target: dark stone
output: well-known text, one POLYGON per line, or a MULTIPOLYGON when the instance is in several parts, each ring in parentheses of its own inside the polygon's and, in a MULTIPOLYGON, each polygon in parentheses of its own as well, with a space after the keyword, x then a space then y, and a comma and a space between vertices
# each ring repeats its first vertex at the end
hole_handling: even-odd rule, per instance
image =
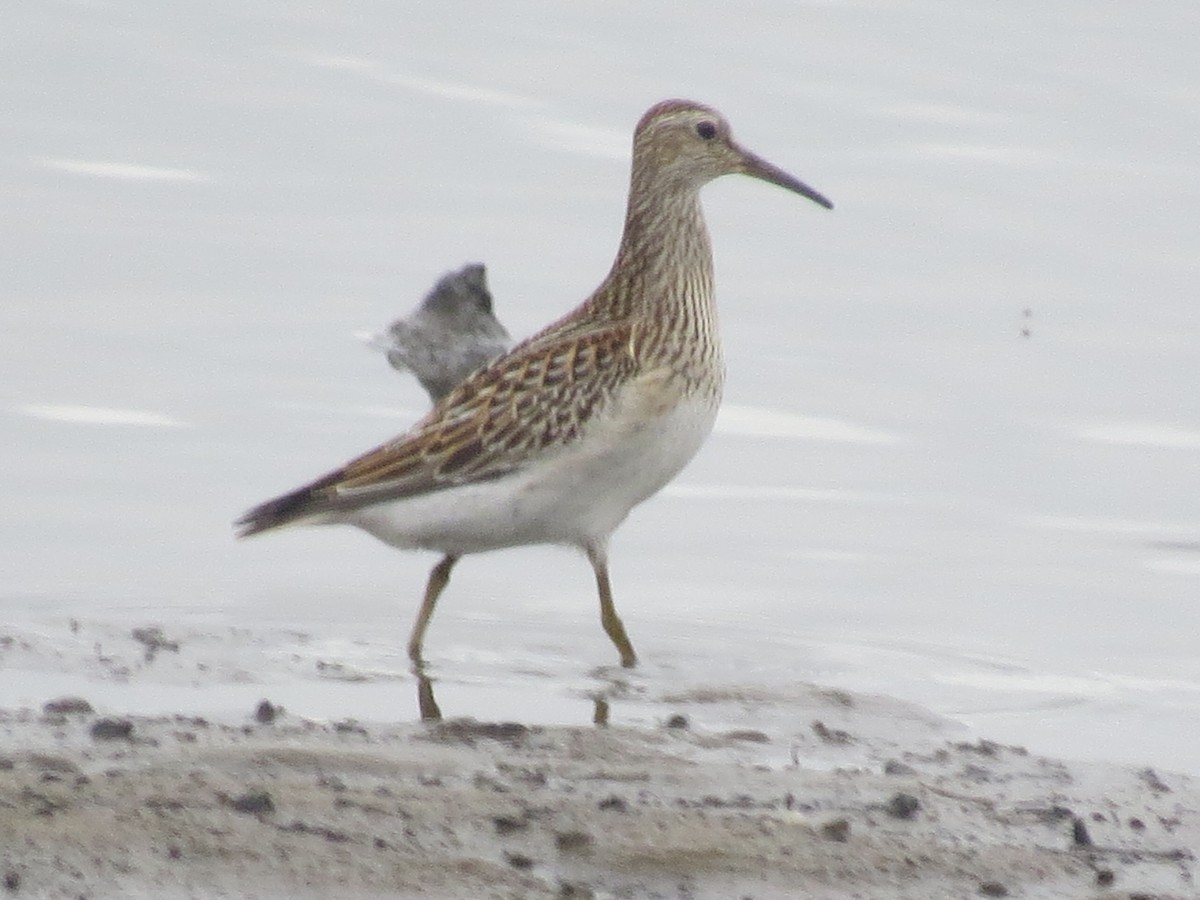
POLYGON ((88 701, 79 697, 68 696, 59 698, 46 702, 43 707, 43 712, 49 715, 90 714, 95 711, 88 701))
POLYGON ((914 818, 920 806, 919 798, 903 792, 898 792, 890 798, 885 807, 885 811, 891 816, 898 819, 908 820, 914 818))
POLYGON ((1072 835, 1075 846, 1080 847, 1090 847, 1093 843, 1086 826, 1082 818, 1075 817, 1072 826, 1072 835))
POLYGON ((558 850, 564 852, 576 852, 581 851, 591 846, 593 842, 592 836, 586 832, 578 830, 559 832, 555 834, 555 845, 558 850))
POLYGON ((510 834, 516 831, 527 829, 529 826, 529 821, 527 817, 523 816, 494 816, 493 823, 498 834, 503 835, 510 834))
POLYGON ((594 900, 595 894, 593 890, 586 884, 579 882, 570 882, 564 881, 559 883, 558 897, 571 900, 594 900))
POLYGON ((130 719, 108 718, 102 718, 93 723, 90 730, 91 737, 95 740, 131 740, 133 736, 133 723, 130 719))
POLYGON ((231 800, 231 807, 238 812, 257 815, 270 814, 275 811, 275 806, 269 793, 265 791, 249 791, 231 800))
POLYGON ((841 817, 833 820, 822 825, 820 829, 821 836, 828 840, 841 843, 846 843, 849 839, 851 827, 848 819, 841 817))

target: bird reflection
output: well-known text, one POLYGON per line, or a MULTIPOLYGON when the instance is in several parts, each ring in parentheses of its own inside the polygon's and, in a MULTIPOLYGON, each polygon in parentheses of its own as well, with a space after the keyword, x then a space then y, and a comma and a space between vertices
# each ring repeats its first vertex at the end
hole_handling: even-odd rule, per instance
MULTIPOLYGON (((623 679, 610 677, 599 671, 592 674, 608 683, 602 689, 589 693, 587 697, 591 704, 591 722, 598 727, 607 727, 610 721, 611 709, 610 701, 629 694, 630 684, 623 679)), ((425 662, 414 663, 410 670, 416 683, 417 708, 422 722, 442 722, 444 717, 435 695, 435 687, 436 679, 431 676, 425 662)))
POLYGON ((594 706, 592 720, 595 725, 599 727, 606 727, 609 723, 610 708, 607 699, 602 696, 594 695, 591 698, 594 706))

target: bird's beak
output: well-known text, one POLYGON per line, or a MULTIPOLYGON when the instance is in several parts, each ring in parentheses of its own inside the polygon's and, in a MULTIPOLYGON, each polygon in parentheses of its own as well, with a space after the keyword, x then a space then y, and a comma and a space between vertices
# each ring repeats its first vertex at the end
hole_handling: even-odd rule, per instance
POLYGON ((833 209, 833 203, 820 193, 793 176, 751 152, 736 148, 741 156, 742 166, 740 171, 744 174, 776 185, 801 195, 828 209, 833 209))

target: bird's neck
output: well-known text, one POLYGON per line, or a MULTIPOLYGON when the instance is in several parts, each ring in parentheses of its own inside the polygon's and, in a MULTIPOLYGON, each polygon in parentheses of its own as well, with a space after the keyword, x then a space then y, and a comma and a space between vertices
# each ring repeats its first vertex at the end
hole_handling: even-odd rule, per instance
POLYGON ((665 184, 639 178, 635 171, 626 213, 623 236, 612 270, 595 299, 604 298, 598 313, 616 319, 645 317, 667 322, 681 316, 687 321, 701 316, 708 324, 713 316, 713 266, 711 246, 700 203, 698 186, 665 184))

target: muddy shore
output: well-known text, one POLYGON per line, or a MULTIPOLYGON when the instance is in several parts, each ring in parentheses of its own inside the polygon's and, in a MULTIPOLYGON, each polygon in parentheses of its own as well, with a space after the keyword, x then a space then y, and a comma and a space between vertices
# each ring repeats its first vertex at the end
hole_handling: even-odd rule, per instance
POLYGON ((218 721, 192 715, 132 716, 94 708, 86 696, 50 698, 41 708, 0 711, 0 874, 7 897, 548 897, 1097 898, 1172 900, 1200 896, 1194 877, 1200 837, 1200 789, 1194 779, 1150 768, 1061 761, 961 733, 953 724, 898 701, 799 684, 784 696, 747 686, 699 686, 657 698, 664 714, 657 727, 559 727, 460 719, 407 723, 311 720, 289 713, 265 698, 237 721, 218 721), (697 723, 706 707, 722 703, 789 709, 796 726, 788 731, 708 730, 697 723))

